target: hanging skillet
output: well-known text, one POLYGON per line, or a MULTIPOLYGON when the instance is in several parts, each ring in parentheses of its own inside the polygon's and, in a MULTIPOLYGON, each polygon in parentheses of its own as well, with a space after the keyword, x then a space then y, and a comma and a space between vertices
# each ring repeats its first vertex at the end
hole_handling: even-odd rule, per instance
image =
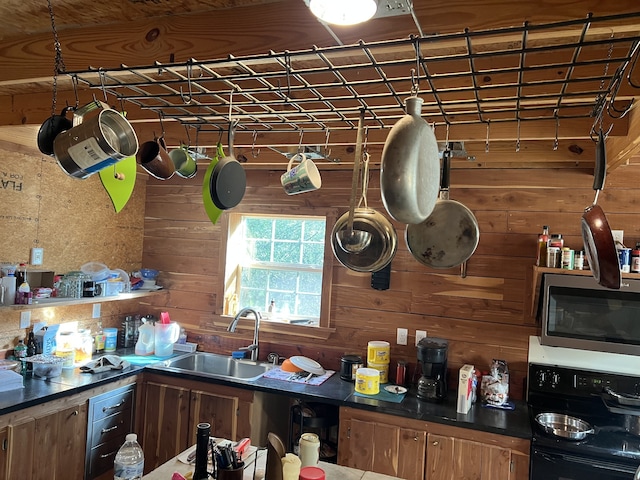
POLYGON ((451 151, 447 148, 443 153, 443 161, 440 187, 440 196, 428 218, 420 223, 407 225, 405 232, 405 239, 409 250, 416 260, 425 265, 434 268, 449 268, 462 264, 468 260, 476 249, 479 241, 479 229, 477 221, 471 210, 461 203, 449 199, 450 173, 450 161, 451 151))
POLYGON ((593 188, 596 192, 593 204, 585 209, 581 222, 584 247, 593 277, 602 286, 612 289, 620 289, 621 283, 621 275, 617 251, 610 227, 605 214, 600 206, 596 205, 599 193, 603 189, 606 175, 606 151, 604 135, 600 128, 596 148, 596 155, 593 188))
POLYGON ((233 144, 236 124, 230 121, 229 126, 228 138, 229 148, 228 155, 218 161, 213 170, 211 176, 210 185, 211 197, 215 206, 222 210, 230 209, 238 205, 244 196, 246 189, 246 174, 243 167, 236 159, 233 152, 233 144))

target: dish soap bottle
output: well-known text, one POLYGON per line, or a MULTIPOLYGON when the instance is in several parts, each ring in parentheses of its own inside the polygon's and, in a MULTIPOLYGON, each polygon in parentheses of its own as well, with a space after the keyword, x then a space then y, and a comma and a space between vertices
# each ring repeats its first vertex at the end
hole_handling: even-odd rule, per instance
POLYGON ((153 354, 155 349, 155 330, 154 326, 151 322, 144 318, 142 320, 144 323, 139 327, 139 331, 138 340, 135 346, 135 354, 145 356, 153 354))

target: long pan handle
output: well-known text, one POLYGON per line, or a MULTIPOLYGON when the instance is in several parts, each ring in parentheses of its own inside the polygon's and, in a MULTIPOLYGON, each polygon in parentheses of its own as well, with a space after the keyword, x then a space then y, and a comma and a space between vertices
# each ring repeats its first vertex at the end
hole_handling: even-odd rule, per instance
POLYGON ((606 148, 604 136, 602 129, 599 130, 596 146, 595 166, 594 173, 593 189, 597 191, 603 190, 606 176, 606 148))
POLYGON ((443 152, 442 169, 441 175, 440 186, 441 190, 445 190, 449 189, 450 185, 450 174, 451 154, 451 150, 449 150, 449 146, 448 144, 443 152))

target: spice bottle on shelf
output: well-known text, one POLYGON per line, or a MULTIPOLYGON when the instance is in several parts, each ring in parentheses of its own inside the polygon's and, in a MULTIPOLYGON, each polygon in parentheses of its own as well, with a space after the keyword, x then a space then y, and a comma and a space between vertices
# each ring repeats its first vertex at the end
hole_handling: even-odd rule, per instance
POLYGON ((562 235, 563 234, 552 234, 549 238, 548 247, 555 247, 560 249, 561 251, 564 246, 564 241, 562 235))
POLYGON ((640 249, 637 248, 631 251, 631 265, 630 269, 632 273, 640 273, 640 249))
POLYGON ((541 234, 538 235, 538 245, 536 262, 536 266, 544 266, 546 262, 546 252, 547 246, 549 239, 549 226, 545 225, 541 234))

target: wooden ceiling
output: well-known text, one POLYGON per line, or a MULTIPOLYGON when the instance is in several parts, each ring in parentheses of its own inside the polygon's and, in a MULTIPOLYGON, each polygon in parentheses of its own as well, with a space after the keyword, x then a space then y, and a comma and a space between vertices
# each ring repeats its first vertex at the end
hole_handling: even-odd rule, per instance
MULTIPOLYGON (((315 19, 302 0, 116 0, 108 2, 92 2, 85 0, 51 0, 66 71, 81 71, 90 68, 116 69, 121 65, 138 66, 187 61, 191 58, 202 60, 290 51, 347 44, 406 38, 419 32, 411 15, 374 19, 360 26, 326 28, 315 19)), ((40 125, 52 112, 52 77, 55 56, 50 16, 46 0, 8 0, 0 3, 0 59, 4 68, 0 70, 0 142, 36 151, 35 138, 40 125)), ((520 129, 513 123, 491 128, 487 150, 487 130, 483 124, 452 126, 448 139, 463 142, 471 159, 455 159, 454 168, 585 168, 593 166, 594 146, 588 135, 593 119, 564 120, 557 129, 555 123, 522 122, 520 129), (558 148, 554 149, 556 131, 558 135, 558 148)), ((467 0, 414 0, 416 19, 424 35, 456 33, 468 28, 475 31, 522 25, 524 21, 539 24, 585 18, 590 11, 596 17, 640 12, 635 0, 608 2, 597 0, 556 1, 496 0, 473 1, 467 0)), ((610 170, 631 161, 640 151, 640 115, 633 108, 624 118, 615 120, 607 145, 610 170)), ((235 138, 241 152, 245 149, 251 165, 262 166, 282 165, 284 157, 266 148, 272 139, 258 138, 256 143, 249 132, 235 138), (259 157, 250 156, 251 145, 261 148, 259 157)), ((124 105, 141 141, 151 138, 159 129, 157 116, 132 105, 124 105)), ((355 132, 331 133, 332 156, 346 160, 333 168, 347 167, 352 155, 355 132)), ((69 76, 58 77, 57 109, 75 101, 69 76)), ((185 129, 177 122, 165 122, 167 140, 171 146, 185 141, 185 129)), ((372 132, 369 139, 369 148, 374 160, 378 160, 387 131, 372 132)), ((278 137, 279 149, 296 149, 300 142, 300 134, 278 137)), ((639 94, 626 83, 620 90, 618 99, 624 103, 639 94)), ((80 88, 79 102, 86 102, 102 92, 80 88)), ((324 136, 304 135, 304 145, 324 145, 324 136)), ((640 30, 634 21, 620 21, 620 30, 640 30)), ((200 137, 201 146, 218 142, 219 134, 200 137)), ((436 128, 439 141, 445 140, 445 130, 436 128)), ((602 74, 602 64, 595 67, 602 74)))

